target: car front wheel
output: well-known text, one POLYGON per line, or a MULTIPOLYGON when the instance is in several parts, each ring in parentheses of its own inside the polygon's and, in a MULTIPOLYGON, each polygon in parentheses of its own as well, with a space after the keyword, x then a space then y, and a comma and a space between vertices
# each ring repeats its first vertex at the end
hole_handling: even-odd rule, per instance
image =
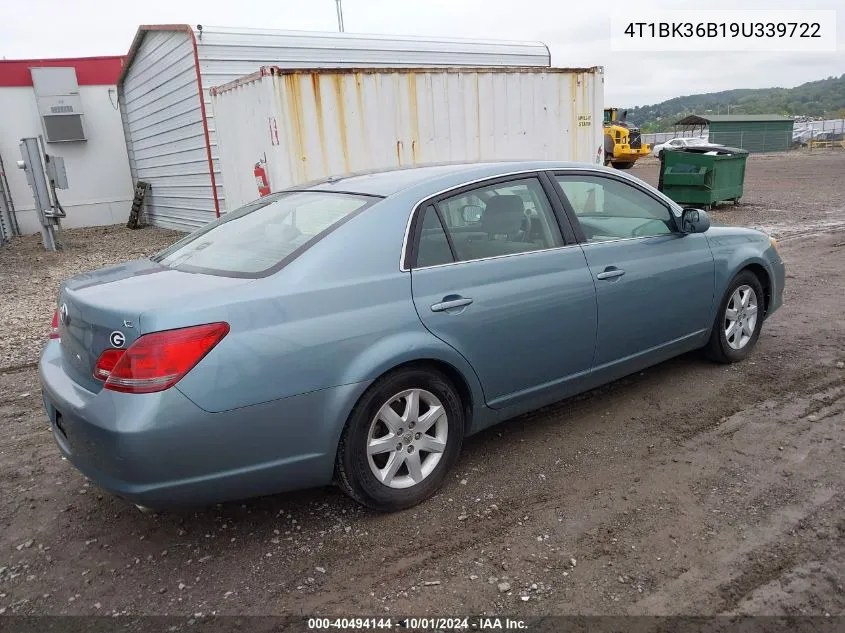
POLYGON ((343 490, 360 503, 380 511, 395 511, 414 506, 432 495, 439 489, 457 458, 462 444, 464 424, 462 402, 453 385, 442 373, 433 369, 408 367, 384 376, 371 386, 355 406, 341 437, 336 464, 336 479, 343 490))
POLYGON ((724 363, 738 362, 746 358, 756 344, 761 330, 765 310, 763 289, 757 276, 749 270, 744 270, 737 275, 731 283, 720 305, 706 350, 708 356, 713 360, 724 363))

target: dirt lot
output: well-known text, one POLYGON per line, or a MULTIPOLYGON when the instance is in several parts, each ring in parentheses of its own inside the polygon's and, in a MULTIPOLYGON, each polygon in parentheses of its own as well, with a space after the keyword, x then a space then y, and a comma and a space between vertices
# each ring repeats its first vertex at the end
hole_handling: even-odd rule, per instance
MULTIPOLYGON (((158 249, 174 237, 153 229, 131 234, 120 228, 67 233, 72 249, 60 255, 46 254, 34 238, 0 249, 2 341, 0 399, 0 613, 15 614, 419 614, 845 614, 845 291, 845 152, 827 154, 753 157, 748 165, 745 204, 714 211, 715 221, 768 228, 780 238, 788 274, 785 306, 767 323, 752 358, 736 366, 716 366, 689 354, 590 393, 496 427, 468 440, 451 482, 433 500, 407 512, 386 516, 361 510, 332 488, 180 512, 144 514, 88 484, 59 454, 50 435, 33 364, 50 319, 57 281, 68 273, 158 249)), ((655 183, 656 160, 635 166, 634 174, 655 183)))

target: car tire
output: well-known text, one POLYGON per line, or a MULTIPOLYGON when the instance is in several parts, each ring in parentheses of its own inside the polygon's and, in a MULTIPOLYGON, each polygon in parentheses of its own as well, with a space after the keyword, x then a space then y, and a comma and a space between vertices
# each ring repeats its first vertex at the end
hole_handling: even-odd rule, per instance
POLYGON ((390 512, 413 507, 433 495, 442 485, 460 453, 464 432, 464 408, 460 397, 451 381, 437 369, 420 366, 399 369, 380 378, 361 397, 351 413, 342 433, 336 459, 336 481, 344 492, 360 503, 376 510, 390 512), (414 417, 411 403, 416 397, 418 415, 414 417), (425 448, 439 448, 442 443, 442 450, 425 451, 425 448), (429 422, 430 427, 420 431, 429 422))
POLYGON ((708 343, 705 347, 705 354, 713 361, 723 363, 733 363, 745 359, 754 347, 758 339, 765 315, 765 299, 762 286, 757 276, 749 270, 742 270, 731 282, 719 306, 708 343), (751 323, 749 305, 753 304, 755 308, 753 323, 751 323), (748 296, 748 304, 744 308, 741 303, 743 295, 748 296), (735 322, 740 330, 728 330, 735 322), (749 290, 752 294, 746 295, 749 290))

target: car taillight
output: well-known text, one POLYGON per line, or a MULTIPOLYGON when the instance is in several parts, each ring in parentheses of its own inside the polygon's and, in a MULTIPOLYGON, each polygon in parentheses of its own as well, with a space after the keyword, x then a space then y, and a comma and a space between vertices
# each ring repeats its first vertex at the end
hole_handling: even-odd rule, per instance
POLYGON ((49 335, 49 339, 60 339, 59 329, 59 313, 57 309, 54 313, 51 323, 51 329, 49 335))
POLYGON ((101 367, 99 360, 94 374, 99 378, 98 371, 109 372, 103 388, 126 393, 149 393, 167 390, 182 378, 228 334, 229 324, 221 322, 153 333, 142 335, 125 350, 106 350, 100 358, 104 362, 101 367), (107 352, 122 352, 118 358, 116 354, 106 356, 107 352), (113 360, 114 364, 109 368, 107 364, 113 360))
POLYGON ((127 350, 110 348, 106 350, 102 353, 97 361, 93 374, 95 378, 105 381, 108 379, 117 363, 127 350))

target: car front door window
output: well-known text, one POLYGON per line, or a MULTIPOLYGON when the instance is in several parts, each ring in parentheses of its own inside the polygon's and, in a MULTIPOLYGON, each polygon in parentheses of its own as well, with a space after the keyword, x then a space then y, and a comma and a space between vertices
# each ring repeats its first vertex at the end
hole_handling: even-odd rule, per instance
POLYGON ((558 175, 556 179, 569 202, 588 242, 596 242, 667 235, 675 232, 675 224, 668 206, 633 186, 612 178, 589 175, 558 175))

